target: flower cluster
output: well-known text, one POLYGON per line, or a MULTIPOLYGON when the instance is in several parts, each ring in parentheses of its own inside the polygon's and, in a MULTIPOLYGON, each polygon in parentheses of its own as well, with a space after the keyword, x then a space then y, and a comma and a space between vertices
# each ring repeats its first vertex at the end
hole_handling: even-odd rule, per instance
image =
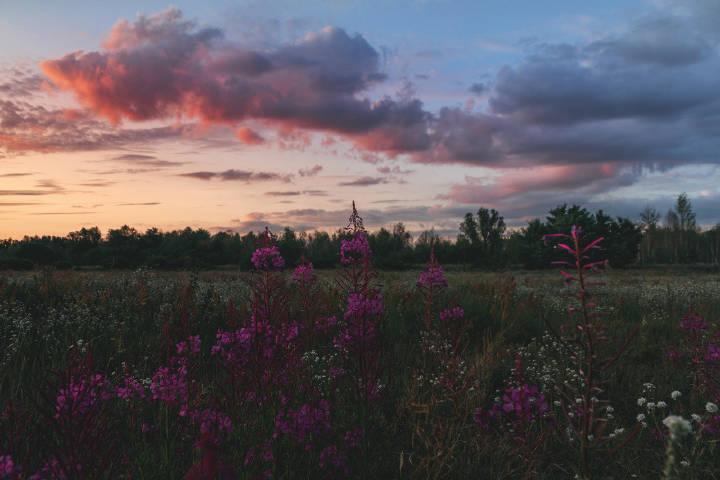
POLYGON ((687 331, 695 332, 704 331, 708 329, 708 325, 706 321, 700 316, 694 313, 686 313, 682 318, 680 322, 680 328, 687 331))
POLYGON ((170 404, 178 404, 185 406, 188 398, 187 375, 188 370, 187 365, 187 359, 183 358, 173 358, 170 366, 162 366, 157 369, 152 378, 150 388, 153 400, 158 400, 170 404))
POLYGON ((15 464, 11 455, 0 455, 0 478, 12 478, 12 476, 18 474, 20 470, 15 464))
POLYGON ((354 234, 353 238, 341 240, 340 258, 342 265, 347 265, 361 263, 370 258, 371 252, 367 236, 363 231, 359 231, 354 234))
POLYGON ((142 384, 137 380, 133 377, 127 375, 123 380, 123 382, 121 386, 116 387, 116 395, 120 398, 124 400, 141 399, 145 399, 145 390, 142 384))
POLYGON ((254 267, 258 270, 263 271, 281 270, 285 267, 285 262, 277 246, 273 246, 269 247, 263 247, 256 250, 252 253, 251 261, 254 267))
POLYGON ((444 323, 449 322, 455 320, 462 320, 464 317, 464 310, 461 306, 457 306, 450 308, 442 310, 439 315, 440 321, 444 323))
POLYGON ((194 423, 199 424, 201 434, 206 434, 217 435, 223 432, 229 433, 232 432, 232 421, 228 416, 218 411, 210 409, 204 409, 202 410, 191 410, 187 415, 194 423))
POLYGON ((310 284, 314 281, 315 277, 314 268, 312 263, 306 262, 298 265, 293 272, 292 277, 293 281, 301 285, 306 285, 310 284))
POLYGON ((178 356, 186 353, 195 354, 199 354, 201 346, 201 340, 199 335, 198 335, 188 337, 187 341, 181 341, 176 344, 176 349, 178 356))
POLYGON ((383 314, 384 306, 382 296, 378 293, 376 293, 372 296, 366 296, 360 293, 352 293, 348 296, 347 307, 345 313, 345 320, 349 319, 353 317, 376 316, 383 314))
POLYGON ((420 273, 417 283, 418 286, 429 289, 432 288, 443 288, 449 286, 442 267, 436 263, 431 263, 426 270, 420 273))
POLYGON ((289 436, 304 446, 305 450, 311 450, 313 438, 314 439, 326 433, 331 429, 330 418, 330 405, 327 400, 323 399, 316 405, 304 404, 296 410, 289 409, 284 415, 278 415, 275 421, 276 435, 284 434, 289 436))
POLYGON ((99 374, 93 374, 86 378, 76 379, 71 379, 69 383, 65 388, 61 388, 57 394, 55 406, 55 418, 66 416, 70 417, 83 415, 97 406, 101 403, 113 397, 112 387, 110 383, 104 375, 99 374))

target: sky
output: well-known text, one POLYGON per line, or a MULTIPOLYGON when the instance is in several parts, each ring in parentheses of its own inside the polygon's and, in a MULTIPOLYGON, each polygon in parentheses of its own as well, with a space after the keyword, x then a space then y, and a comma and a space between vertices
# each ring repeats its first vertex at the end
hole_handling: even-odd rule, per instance
POLYGON ((430 228, 452 237, 463 214, 483 206, 498 209, 510 226, 520 226, 564 202, 635 219, 646 204, 665 212, 680 193, 687 192, 703 225, 720 223, 720 3, 716 0, 544 0, 412 0, 198 1, 50 2, 0 0, 0 238, 66 233, 88 226, 176 229, 187 227, 244 232, 263 229, 334 230, 345 225, 353 199, 371 230, 401 221, 414 233, 430 228))

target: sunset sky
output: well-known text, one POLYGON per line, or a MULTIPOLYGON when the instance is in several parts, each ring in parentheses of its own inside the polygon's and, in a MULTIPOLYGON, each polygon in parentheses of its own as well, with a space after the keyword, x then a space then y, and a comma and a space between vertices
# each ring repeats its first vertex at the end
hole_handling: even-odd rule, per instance
POLYGON ((519 226, 560 203, 573 202, 634 218, 647 203, 664 212, 679 193, 687 191, 704 226, 720 220, 720 0, 468 0, 361 0, 124 2, 78 1, 52 2, 0 0, 0 238, 31 234, 64 234, 84 226, 176 229, 187 226, 242 232, 286 225, 302 230, 333 229, 344 225, 353 199, 371 230, 403 220, 413 232, 432 227, 444 234, 454 234, 463 213, 484 206, 497 208, 510 225, 519 226))

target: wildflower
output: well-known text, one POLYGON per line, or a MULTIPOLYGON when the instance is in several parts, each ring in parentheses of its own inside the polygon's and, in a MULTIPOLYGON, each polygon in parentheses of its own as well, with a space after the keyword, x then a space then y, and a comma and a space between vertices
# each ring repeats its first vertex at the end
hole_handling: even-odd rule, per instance
POLYGON ((644 421, 646 417, 645 414, 639 413, 636 418, 638 422, 642 422, 644 421))
POLYGON ((14 463, 13 458, 9 455, 0 455, 0 478, 9 477, 19 471, 14 463))
POLYGON ((464 316, 464 308, 457 306, 452 308, 442 310, 439 315, 441 322, 447 322, 453 320, 461 320, 464 316))
POLYGON ((718 412, 718 407, 715 403, 709 402, 707 402, 705 408, 708 413, 714 413, 718 412))
POLYGON ((680 461, 680 465, 684 467, 688 467, 690 466, 690 462, 684 459, 680 461))
POLYGON ((670 395, 673 400, 677 400, 681 395, 681 392, 676 390, 672 392, 671 393, 670 395))
POLYGON ((671 437, 674 440, 682 437, 692 432, 692 427, 689 421, 680 416, 674 415, 670 415, 663 420, 663 424, 669 429, 671 437))
POLYGON ((130 376, 124 377, 123 385, 116 388, 116 395, 120 398, 124 400, 130 400, 134 398, 138 398, 141 399, 145 398, 145 390, 143 386, 134 378, 130 376))
POLYGON ((361 263, 369 258, 371 254, 370 248, 366 234, 362 230, 355 233, 354 238, 347 240, 342 240, 340 249, 341 263, 347 265, 357 263, 361 263))
POLYGON ((694 313, 686 313, 682 318, 680 324, 680 328, 684 330, 695 332, 707 330, 708 326, 706 321, 701 317, 694 313))
POLYGON ((705 356, 705 360, 709 362, 716 362, 720 361, 720 345, 715 344, 710 342, 707 347, 707 351, 705 356))
POLYGON ((646 408, 649 410, 647 411, 651 411, 655 409, 656 405, 654 402, 649 402, 646 404, 646 408))
POLYGON ((421 272, 416 285, 426 288, 440 288, 447 287, 448 283, 444 275, 444 272, 441 266, 435 263, 431 263, 425 271, 421 272))
POLYGON ((641 397, 637 399, 637 405, 643 407, 647 402, 646 398, 642 397, 641 397))
POLYGON ((697 414, 691 414, 691 419, 697 423, 700 423, 701 419, 701 416, 697 414))
POLYGON ((299 264, 295 269, 292 276, 293 281, 301 285, 306 285, 312 283, 315 279, 314 268, 312 263, 308 262, 299 264))
POLYGON ((265 247, 257 249, 252 255, 251 261, 255 268, 262 271, 280 270, 284 267, 285 262, 277 246, 273 246, 271 247, 265 247))
POLYGON ((657 408, 663 409, 667 407, 667 403, 663 401, 659 401, 658 403, 657 401, 657 408))
POLYGON ((348 297, 348 302, 345 314, 345 318, 365 316, 366 315, 381 315, 384 309, 382 297, 379 293, 372 297, 366 297, 359 293, 351 293, 348 297))

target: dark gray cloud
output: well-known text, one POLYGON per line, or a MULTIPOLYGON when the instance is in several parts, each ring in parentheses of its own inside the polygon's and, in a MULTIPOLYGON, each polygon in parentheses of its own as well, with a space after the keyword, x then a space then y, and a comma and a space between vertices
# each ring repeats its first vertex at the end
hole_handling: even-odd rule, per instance
POLYGON ((338 183, 339 186, 369 186, 381 184, 388 183, 388 180, 384 177, 375 177, 365 176, 352 180, 338 183))
POLYGON ((293 176, 290 174, 284 174, 269 172, 256 172, 244 170, 229 169, 224 171, 217 172, 207 171, 203 171, 191 172, 179 174, 180 176, 207 181, 214 179, 225 181, 240 181, 248 183, 270 181, 278 181, 288 183, 292 181, 293 176))
POLYGON ((187 162, 182 162, 162 160, 153 155, 129 153, 131 154, 125 154, 117 155, 107 160, 110 161, 124 163, 135 165, 158 168, 182 166, 187 162))
POLYGON ((298 196, 302 194, 302 192, 298 191, 270 191, 265 193, 266 196, 284 197, 291 196, 298 196))
POLYGON ((310 167, 300 169, 298 172, 301 177, 311 177, 316 175, 322 171, 323 167, 317 164, 310 167))

